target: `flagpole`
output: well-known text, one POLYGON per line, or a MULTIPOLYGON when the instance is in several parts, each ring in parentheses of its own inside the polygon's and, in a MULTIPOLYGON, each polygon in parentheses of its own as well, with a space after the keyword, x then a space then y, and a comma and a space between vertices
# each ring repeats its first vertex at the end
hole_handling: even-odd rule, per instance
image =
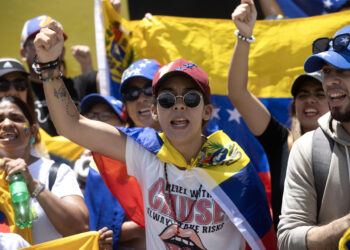
POLYGON ((100 86, 100 94, 106 96, 110 95, 110 89, 109 87, 110 83, 109 66, 107 62, 106 52, 105 48, 104 25, 104 21, 102 5, 102 0, 94 0, 94 11, 95 31, 96 47, 97 61, 99 78, 100 86))

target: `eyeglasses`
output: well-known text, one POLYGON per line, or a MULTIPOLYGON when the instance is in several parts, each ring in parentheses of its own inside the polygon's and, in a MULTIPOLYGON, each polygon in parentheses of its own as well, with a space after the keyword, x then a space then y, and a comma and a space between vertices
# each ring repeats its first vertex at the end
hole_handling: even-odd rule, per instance
POLYGON ((189 92, 182 96, 175 96, 174 94, 170 93, 166 93, 160 94, 157 99, 157 100, 161 107, 166 108, 170 108, 175 105, 177 98, 182 98, 185 105, 191 108, 197 107, 198 106, 200 102, 202 97, 199 93, 195 92, 189 92))
POLYGON ((23 91, 27 89, 27 80, 25 79, 16 79, 12 81, 11 81, 4 79, 0 79, 0 92, 6 92, 10 90, 11 83, 13 85, 17 92, 18 91, 23 91))
POLYGON ((342 34, 337 36, 333 38, 320 38, 315 40, 312 45, 312 50, 313 54, 315 54, 326 51, 332 46, 334 51, 337 52, 341 52, 346 50, 350 42, 350 34, 346 33, 347 34, 342 34))
POLYGON ((104 111, 102 112, 89 112, 85 114, 85 118, 86 117, 93 120, 98 120, 104 122, 105 122, 109 120, 110 120, 114 113, 110 111, 104 111))
POLYGON ((142 88, 130 88, 125 91, 125 93, 122 93, 122 96, 125 101, 130 101, 137 100, 139 97, 141 93, 143 93, 147 96, 152 96, 152 86, 146 86, 142 88))

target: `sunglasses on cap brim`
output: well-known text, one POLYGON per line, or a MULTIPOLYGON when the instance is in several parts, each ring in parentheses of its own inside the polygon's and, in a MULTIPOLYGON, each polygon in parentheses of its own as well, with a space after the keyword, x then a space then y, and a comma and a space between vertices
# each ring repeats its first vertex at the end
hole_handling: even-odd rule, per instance
POLYGON ((23 91, 27 89, 27 80, 25 79, 16 79, 11 81, 4 79, 0 79, 0 92, 6 92, 10 90, 11 83, 13 85, 16 91, 23 91))
POLYGON ((170 108, 176 104, 176 102, 177 98, 181 98, 183 99, 183 103, 188 107, 192 108, 197 107, 200 103, 202 97, 199 93, 195 92, 189 92, 182 96, 175 96, 174 94, 170 93, 163 93, 158 96, 157 100, 160 106, 164 108, 170 108))
POLYGON ((124 93, 122 93, 122 96, 125 101, 130 101, 137 100, 139 97, 141 93, 145 93, 143 94, 147 96, 152 96, 152 87, 151 85, 140 88, 130 88, 124 91, 124 93))
POLYGON ((322 53, 320 52, 328 51, 331 46, 335 52, 342 52, 346 50, 350 42, 350 33, 345 33, 347 34, 342 34, 337 36, 333 38, 325 38, 327 37, 317 39, 313 42, 312 46, 312 50, 313 54, 322 53))

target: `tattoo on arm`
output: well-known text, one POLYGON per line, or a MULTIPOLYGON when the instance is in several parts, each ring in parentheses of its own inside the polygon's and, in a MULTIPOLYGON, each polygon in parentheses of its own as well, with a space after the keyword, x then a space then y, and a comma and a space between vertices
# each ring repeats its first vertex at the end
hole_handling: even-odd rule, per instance
POLYGON ((62 86, 57 89, 55 87, 54 92, 54 96, 58 99, 62 98, 61 99, 68 97, 67 96, 67 91, 65 87, 66 86, 62 86))
POLYGON ((72 118, 76 118, 80 115, 79 114, 75 109, 76 108, 75 106, 69 98, 68 99, 69 95, 67 92, 67 90, 64 84, 62 84, 58 89, 54 88, 54 96, 58 99, 63 100, 61 101, 65 102, 65 106, 66 114, 72 118), (73 108, 72 106, 73 104, 73 108))

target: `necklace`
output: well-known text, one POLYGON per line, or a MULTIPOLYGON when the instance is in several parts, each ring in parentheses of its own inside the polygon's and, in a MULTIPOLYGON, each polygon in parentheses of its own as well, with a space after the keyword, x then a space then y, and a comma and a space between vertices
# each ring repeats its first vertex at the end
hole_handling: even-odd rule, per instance
POLYGON ((170 201, 171 208, 175 216, 175 220, 177 224, 177 228, 176 233, 177 237, 179 234, 179 228, 181 227, 182 223, 186 221, 189 217, 192 212, 194 205, 199 196, 200 192, 201 192, 202 184, 200 184, 198 193, 195 196, 195 200, 192 204, 188 214, 187 215, 184 219, 180 221, 176 214, 175 205, 172 199, 172 195, 170 189, 170 185, 168 179, 167 169, 167 165, 168 164, 164 163, 164 168, 166 184, 166 189, 168 193, 169 197, 169 203, 170 201))

